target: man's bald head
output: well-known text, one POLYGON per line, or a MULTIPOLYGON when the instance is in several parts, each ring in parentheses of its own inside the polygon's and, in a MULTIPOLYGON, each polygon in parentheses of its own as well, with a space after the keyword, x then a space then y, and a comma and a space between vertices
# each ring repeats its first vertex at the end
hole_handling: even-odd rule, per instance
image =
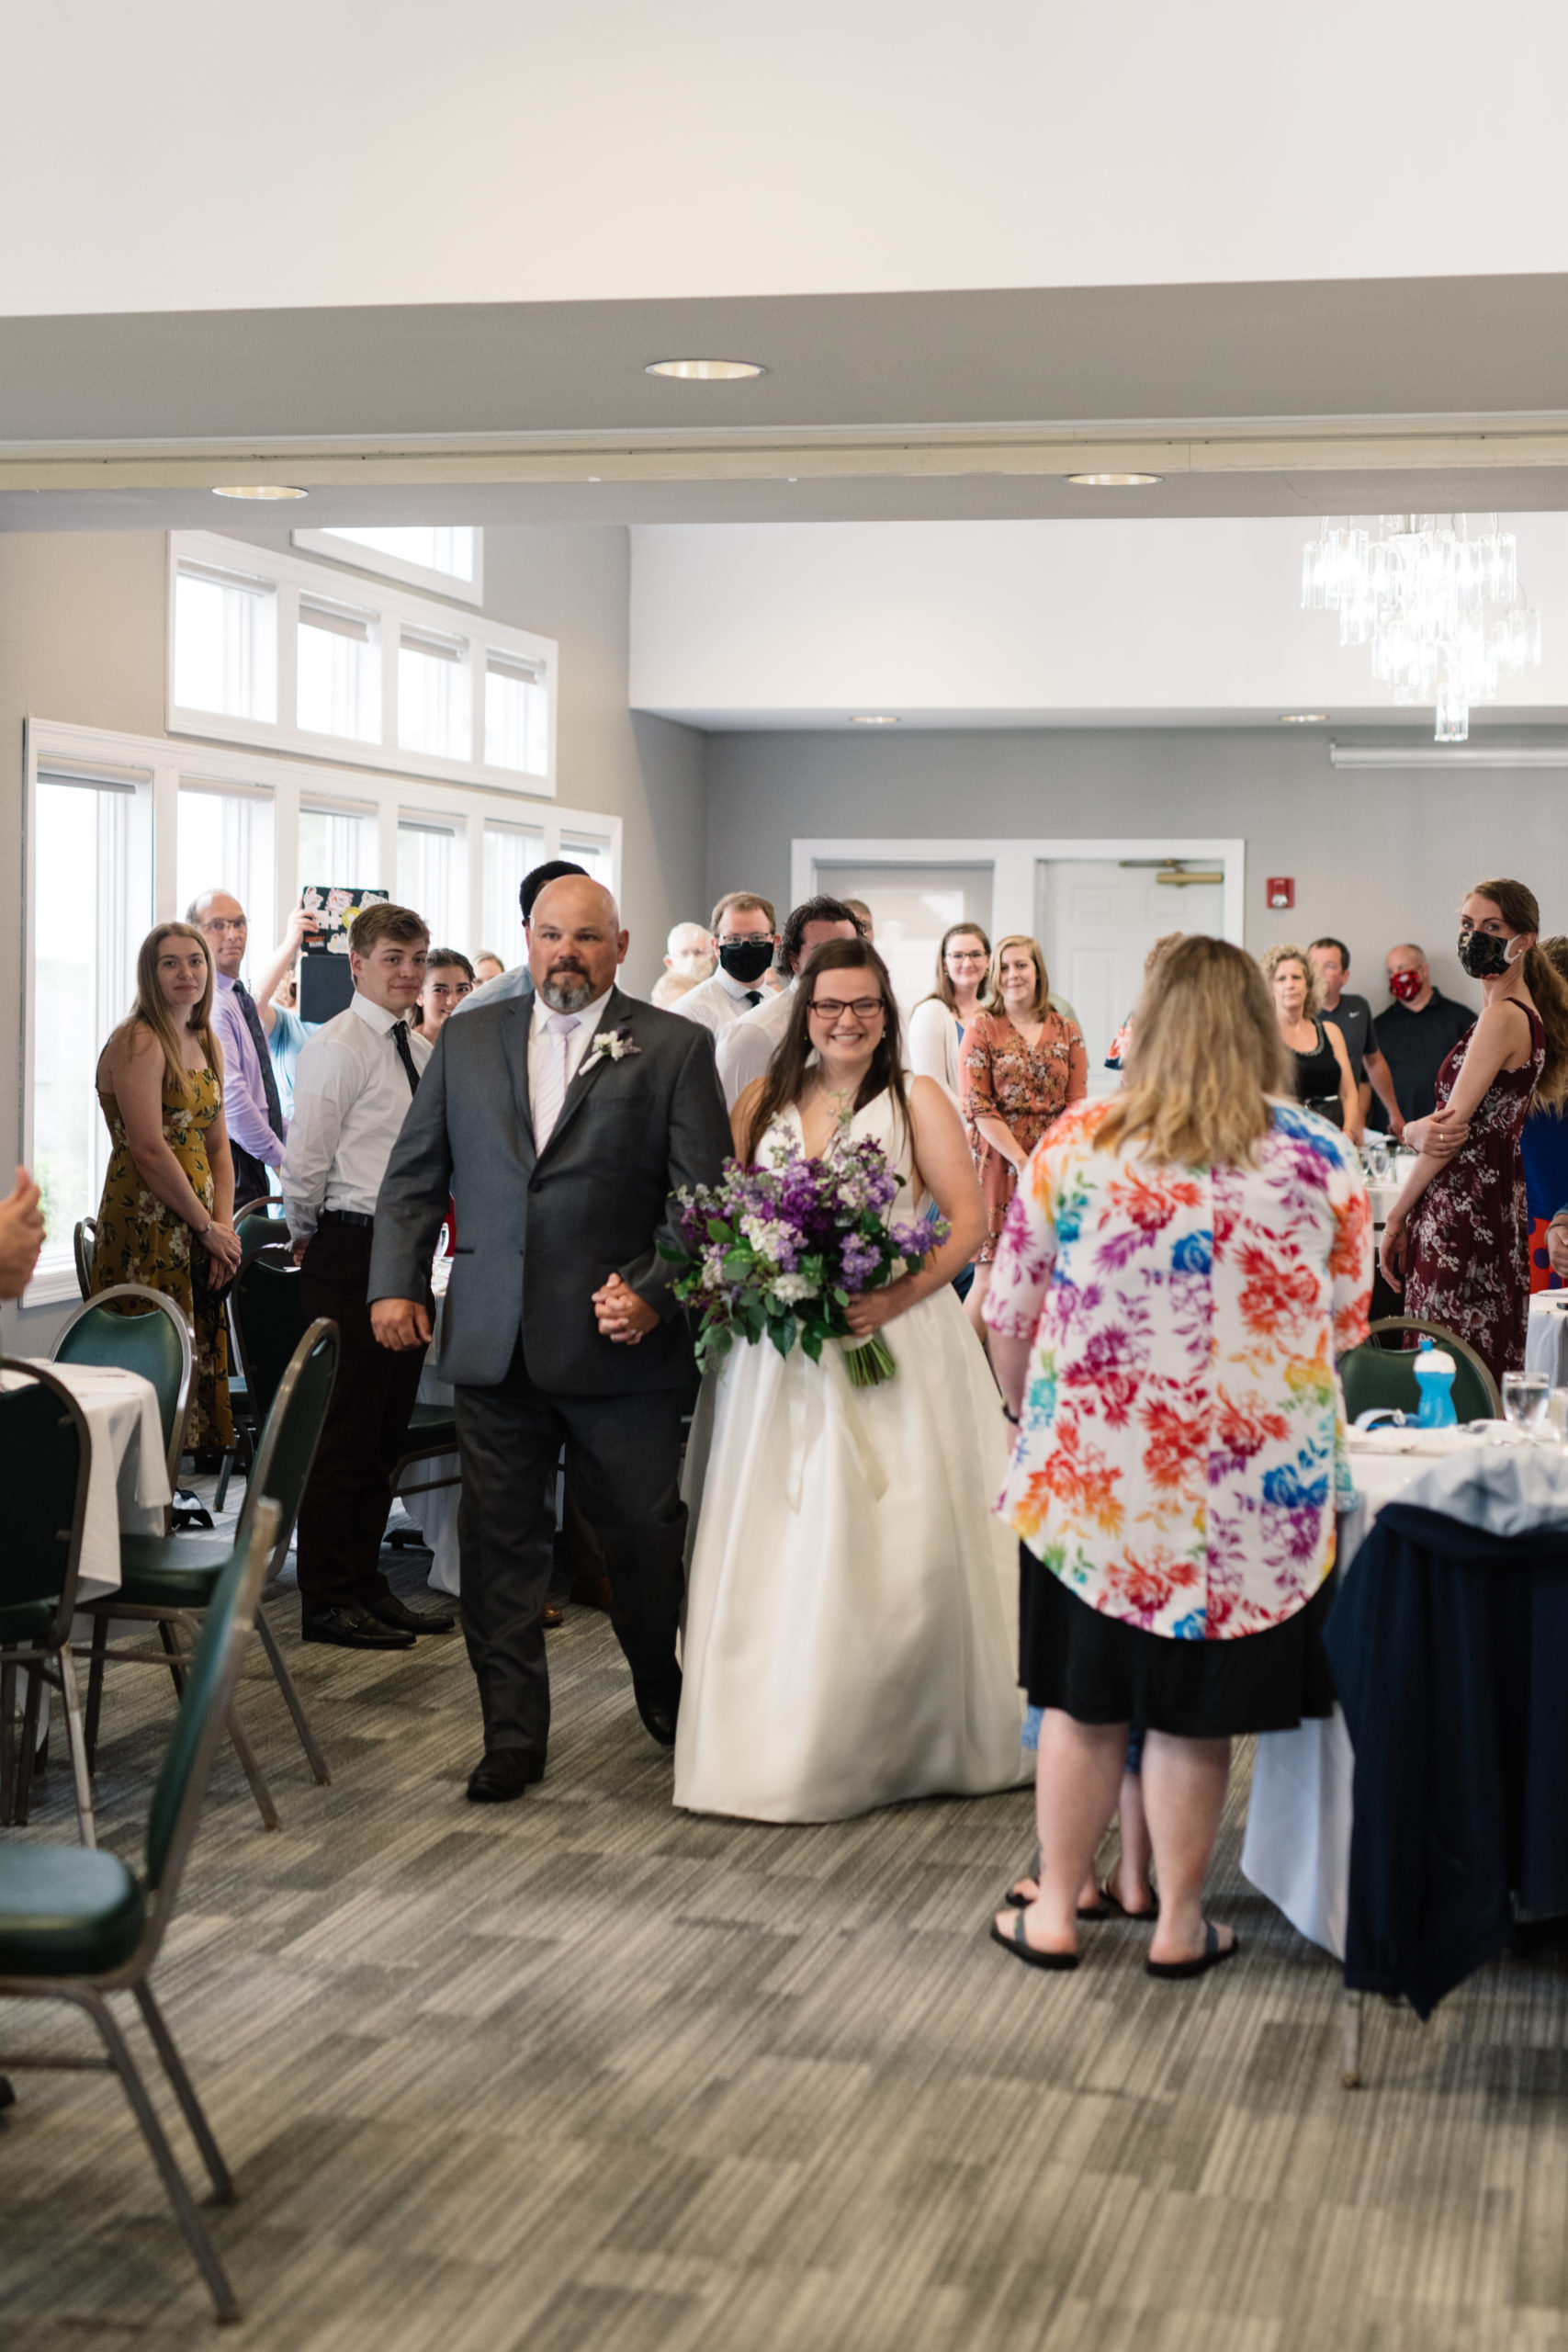
POLYGON ((234 979, 241 968, 248 942, 246 917, 238 900, 222 889, 209 888, 192 900, 186 919, 199 927, 207 938, 219 973, 234 979))
POLYGON ((534 901, 528 930, 530 967, 539 998, 555 1012, 575 1012, 608 990, 629 944, 612 893, 587 876, 570 876, 549 883, 534 901))

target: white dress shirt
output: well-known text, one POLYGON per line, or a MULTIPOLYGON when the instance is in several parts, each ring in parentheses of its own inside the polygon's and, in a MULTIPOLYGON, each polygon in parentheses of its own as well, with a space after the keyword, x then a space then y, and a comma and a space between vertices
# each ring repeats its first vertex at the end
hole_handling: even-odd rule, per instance
POLYGON ((721 1035, 736 1023, 759 1009, 749 1002, 757 984, 748 988, 719 967, 707 978, 685 992, 670 1009, 708 1028, 716 1035, 721 1035))
MULTIPOLYGON (((290 1239, 301 1243, 315 1232, 322 1208, 371 1215, 390 1154, 413 1097, 391 1033, 398 1017, 356 991, 346 1010, 327 1023, 301 1047, 295 1075, 294 1108, 280 1176, 290 1239)), ((417 1030, 409 1029, 408 1043, 416 1069, 423 1072, 434 1047, 417 1030)))
POLYGON ((575 1018, 580 1026, 565 1039, 565 1066, 567 1088, 580 1069, 612 990, 608 989, 572 1015, 557 1016, 542 997, 536 993, 527 1049, 530 1111, 537 1107, 540 1077, 547 1053, 561 1054, 561 1042, 558 1033, 552 1033, 547 1025, 552 1017, 575 1018))
POLYGON ((797 983, 793 978, 788 987, 748 1012, 726 1029, 716 1046, 717 1070, 728 1107, 731 1109, 747 1086, 764 1074, 793 1018, 797 983))

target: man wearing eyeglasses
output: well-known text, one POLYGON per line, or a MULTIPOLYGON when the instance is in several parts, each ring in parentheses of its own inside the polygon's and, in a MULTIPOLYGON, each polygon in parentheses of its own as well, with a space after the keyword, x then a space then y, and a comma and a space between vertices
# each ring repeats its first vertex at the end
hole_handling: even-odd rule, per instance
POLYGON ((688 990, 669 1009, 705 1027, 716 1036, 764 1001, 763 982, 778 944, 773 904, 759 895, 743 891, 725 893, 714 908, 709 925, 718 957, 718 967, 710 978, 688 990))
POLYGON ((307 932, 317 929, 315 918, 297 907, 290 918, 288 934, 259 978, 254 998, 239 977, 248 945, 248 922, 243 909, 232 896, 220 889, 208 889, 190 903, 186 919, 199 927, 208 940, 217 975, 211 1018, 223 1055, 223 1106, 234 1170, 234 1209, 269 1194, 268 1170, 282 1170, 287 1128, 267 1040, 272 1023, 272 1001, 307 932))
POLYGON ((716 1047, 717 1071, 728 1108, 732 1109, 746 1086, 762 1075, 790 1023, 796 977, 816 948, 830 939, 852 940, 864 935, 863 924, 847 902, 819 895, 793 909, 786 918, 780 940, 779 965, 789 976, 784 989, 750 1009, 727 1028, 716 1047))

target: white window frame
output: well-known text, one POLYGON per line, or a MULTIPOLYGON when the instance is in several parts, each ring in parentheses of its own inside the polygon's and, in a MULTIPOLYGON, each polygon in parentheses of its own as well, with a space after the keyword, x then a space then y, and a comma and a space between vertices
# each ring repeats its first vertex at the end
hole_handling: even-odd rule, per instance
POLYGON ((470 605, 483 605, 484 529, 474 526, 475 573, 472 582, 402 557, 340 537, 329 530, 299 527, 289 533, 293 547, 380 578, 389 578, 470 605))
MULTIPOLYGON (((609 851, 615 892, 620 894, 623 820, 615 815, 538 804, 529 794, 450 781, 423 786, 415 802, 404 776, 287 758, 272 752, 186 744, 168 738, 139 736, 39 718, 27 720, 24 738, 23 973, 20 1130, 27 1164, 33 1159, 35 1046, 35 908, 30 869, 39 766, 134 787, 137 841, 128 863, 127 922, 138 943, 150 924, 184 916, 175 899, 178 798, 182 779, 211 788, 265 793, 274 803, 276 903, 270 910, 250 908, 254 956, 282 938, 296 896, 299 805, 341 807, 377 819, 377 872, 354 877, 362 887, 395 887, 399 817, 448 815, 465 836, 456 893, 465 935, 481 920, 483 906, 483 840, 486 821, 525 827, 540 833, 540 862, 560 857, 562 834, 602 841, 609 851)), ((78 1297, 73 1265, 37 1277, 22 1298, 26 1308, 78 1297)), ((520 925, 511 939, 482 943, 509 959, 522 955, 520 925)), ((81 1082, 90 1089, 95 1073, 86 1069, 81 1082)))
POLYGON ((167 603, 166 723, 170 734, 309 756, 446 783, 467 783, 535 799, 556 797, 558 641, 434 602, 403 586, 355 576, 354 603, 370 616, 378 649, 381 695, 380 739, 373 741, 307 731, 298 725, 298 630, 300 596, 343 602, 345 580, 338 569, 203 532, 169 533, 167 603), (181 562, 249 575, 271 584, 276 597, 276 720, 245 718, 179 706, 175 699, 175 608, 176 582, 181 562), (470 755, 466 759, 404 750, 398 741, 398 649, 402 628, 465 642, 470 697, 470 755), (484 760, 486 656, 492 651, 540 671, 547 701, 547 769, 540 775, 492 765, 484 760))

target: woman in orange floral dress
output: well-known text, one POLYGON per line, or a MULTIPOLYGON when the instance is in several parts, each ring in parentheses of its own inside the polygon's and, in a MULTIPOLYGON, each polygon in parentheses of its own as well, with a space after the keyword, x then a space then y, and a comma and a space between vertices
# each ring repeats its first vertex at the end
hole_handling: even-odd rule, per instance
POLYGON ((1021 1167, 1066 1107, 1087 1095, 1087 1051, 1077 1023, 1052 1009, 1044 958, 1038 944, 1025 935, 1010 935, 999 941, 992 958, 988 997, 997 1011, 978 1012, 965 1032, 960 1052, 961 1103, 987 1209, 987 1230, 964 1306, 982 1341, 986 1334, 981 1312, 998 1241, 1021 1167))

